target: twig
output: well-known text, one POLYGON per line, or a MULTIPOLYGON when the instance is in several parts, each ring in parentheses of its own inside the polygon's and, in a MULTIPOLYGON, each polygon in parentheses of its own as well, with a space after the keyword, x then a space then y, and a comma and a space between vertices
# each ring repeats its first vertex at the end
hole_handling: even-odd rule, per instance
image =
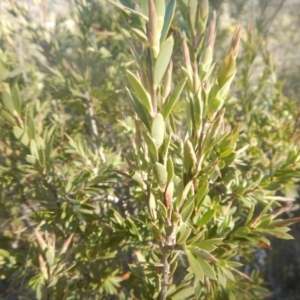
MULTIPOLYGON (((158 107, 157 98, 156 89, 154 85, 153 72, 153 62, 152 60, 150 48, 148 50, 147 56, 148 70, 149 74, 148 74, 150 90, 152 103, 153 110, 154 116, 156 116, 158 107)), ((147 27, 147 35, 150 36, 150 34, 148 26, 147 27)), ((150 41, 150 38, 149 39, 150 41)))
POLYGON ((165 300, 167 297, 167 293, 169 281, 169 279, 170 265, 168 261, 168 254, 164 254, 162 259, 163 265, 163 271, 162 288, 160 300, 165 300))
POLYGON ((169 283, 170 264, 168 260, 170 253, 176 246, 176 240, 175 242, 176 237, 176 233, 177 225, 172 224, 171 220, 168 218, 167 220, 168 226, 172 226, 172 230, 167 236, 164 244, 161 249, 162 251, 162 262, 163 266, 162 283, 162 289, 160 297, 161 300, 166 300, 167 298, 167 294, 169 283))
POLYGON ((99 135, 95 118, 94 114, 93 105, 89 94, 88 91, 85 91, 82 96, 86 101, 88 106, 88 110, 91 126, 92 132, 95 137, 97 146, 97 151, 99 156, 103 163, 107 162, 106 161, 105 155, 101 149, 101 145, 99 137, 99 135))

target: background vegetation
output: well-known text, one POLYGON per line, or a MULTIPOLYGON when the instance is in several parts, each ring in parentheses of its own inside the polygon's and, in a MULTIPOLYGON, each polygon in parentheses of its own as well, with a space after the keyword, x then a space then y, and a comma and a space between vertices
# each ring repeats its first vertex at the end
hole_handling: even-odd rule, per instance
MULTIPOLYGON (((165 112, 168 106, 162 103, 158 110, 163 114, 166 129, 162 145, 152 145, 154 118, 138 106, 141 97, 126 70, 142 73, 145 56, 134 55, 132 48, 141 54, 146 53, 140 42, 143 25, 139 17, 123 11, 104 1, 77 1, 53 6, 45 1, 36 1, 27 6, 23 2, 7 1, 1 4, 0 61, 1 124, 0 155, 0 291, 1 299, 156 299, 162 295, 163 269, 162 260, 167 255, 174 276, 170 276, 168 299, 261 299, 298 299, 299 241, 278 241, 275 237, 290 239, 287 227, 299 219, 297 183, 299 178, 299 127, 297 63, 294 48, 300 36, 293 33, 298 23, 297 2, 287 1, 209 1, 210 9, 207 15, 202 13, 203 31, 194 35, 202 41, 199 54, 191 45, 192 27, 188 22, 187 1, 179 1, 170 30, 174 38, 172 85, 165 75, 156 94, 162 99, 170 86, 170 93, 183 90, 169 114, 165 112), (192 108, 198 97, 191 87, 195 82, 186 83, 188 74, 180 66, 188 68, 182 33, 185 28, 191 61, 200 59, 204 67, 198 75, 201 80, 221 81, 224 75, 221 71, 232 44, 238 24, 243 27, 239 54, 236 58, 236 70, 225 80, 234 80, 223 104, 216 108, 206 102, 198 123, 192 108), (168 183, 175 181, 174 199, 185 199, 185 205, 173 211, 165 201, 165 187, 161 187, 161 176, 151 170, 158 164, 168 167, 168 183), (197 129, 201 128, 208 153, 203 160, 203 173, 194 175, 192 166, 193 152, 198 155, 195 139, 197 129), (205 50, 211 46, 213 10, 217 11, 216 35, 213 60, 203 60, 205 50), (172 215, 172 229, 176 223, 178 249, 165 251, 168 244, 168 221, 172 215), (186 190, 191 177, 194 183, 208 188, 186 190), (201 123, 207 116, 209 121, 206 127, 201 123), (192 266, 200 263, 202 272, 192 266), (174 174, 170 180, 170 163, 174 174), (147 123, 152 124, 148 134, 147 123)), ((299 225, 294 225, 292 235, 299 236, 299 225)))

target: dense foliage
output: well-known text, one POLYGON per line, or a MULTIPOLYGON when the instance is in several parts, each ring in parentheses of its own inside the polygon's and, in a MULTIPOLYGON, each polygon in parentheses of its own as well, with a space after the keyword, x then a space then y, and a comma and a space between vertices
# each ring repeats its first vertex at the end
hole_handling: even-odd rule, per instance
POLYGON ((0 264, 1 296, 20 295, 25 299, 228 299, 262 299, 269 293, 258 272, 252 265, 255 251, 260 247, 270 248, 270 237, 290 239, 288 225, 298 222, 299 218, 277 218, 291 208, 287 203, 294 200, 296 183, 300 176, 299 133, 299 120, 296 103, 283 95, 281 82, 277 81, 275 65, 264 45, 264 35, 254 26, 236 30, 225 54, 216 32, 217 18, 206 0, 141 1, 139 5, 128 0, 113 2, 76 0, 70 11, 71 20, 59 16, 51 29, 34 20, 27 9, 11 1, 6 3, 5 18, 1 18, 0 61, 1 134, 0 151, 0 218, 0 264))

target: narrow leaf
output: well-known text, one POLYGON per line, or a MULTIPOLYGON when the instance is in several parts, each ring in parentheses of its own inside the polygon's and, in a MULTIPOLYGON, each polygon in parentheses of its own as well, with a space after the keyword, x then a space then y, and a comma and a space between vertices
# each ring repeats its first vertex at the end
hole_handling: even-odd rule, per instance
POLYGON ((4 90, 3 92, 2 90, 2 100, 4 105, 8 111, 12 114, 14 114, 14 110, 15 110, 11 95, 10 94, 8 91, 4 90))
POLYGON ((147 112, 143 105, 132 95, 128 89, 126 89, 130 100, 135 111, 139 118, 143 123, 150 132, 150 123, 148 119, 147 112))
POLYGON ((127 77, 139 101, 140 101, 150 114, 152 114, 153 109, 152 106, 151 99, 149 94, 144 88, 139 80, 133 73, 128 70, 125 72, 127 73, 127 77))
POLYGON ((191 232, 191 229, 188 224, 184 223, 182 223, 180 227, 179 231, 177 235, 177 244, 181 245, 185 243, 185 242, 188 238, 191 232))
POLYGON ((211 279, 216 280, 216 278, 215 273, 213 269, 208 262, 204 260, 199 257, 198 256, 197 260, 199 263, 202 269, 205 276, 211 279))
POLYGON ((198 261, 193 255, 190 251, 187 250, 186 253, 190 266, 193 272, 199 280, 203 283, 204 281, 204 274, 200 265, 198 261))
POLYGON ((220 244, 222 242, 222 238, 214 238, 216 239, 211 239, 198 241, 194 243, 193 242, 193 246, 199 247, 200 248, 209 252, 211 252, 216 249, 217 246, 216 245, 220 244))
POLYGON ((168 33, 174 16, 175 10, 175 0, 170 0, 168 4, 167 5, 164 18, 164 23, 161 34, 160 43, 163 44, 168 33))
POLYGON ((162 78, 163 77, 171 59, 172 53, 173 52, 174 40, 172 36, 170 36, 165 42, 163 45, 161 50, 158 56, 155 64, 154 73, 153 83, 154 83, 155 90, 160 83, 162 78))
POLYGON ((142 134, 149 151, 152 161, 155 162, 158 160, 158 152, 154 141, 150 135, 146 132, 143 131, 142 134))
POLYGON ((166 101, 163 110, 163 114, 165 120, 171 112, 175 105, 186 83, 187 79, 188 78, 185 78, 181 80, 174 89, 166 101))
POLYGON ((192 296, 194 295, 194 289, 191 285, 190 287, 184 288, 177 291, 173 294, 170 297, 170 299, 174 300, 178 300, 187 299, 192 296))
POLYGON ((116 7, 126 12, 128 11, 129 12, 133 14, 143 18, 146 21, 148 21, 148 17, 137 11, 133 9, 122 5, 116 2, 111 0, 106 0, 115 6, 116 7))
POLYGON ((197 223, 198 227, 200 228, 204 226, 206 224, 211 220, 215 213, 215 210, 208 210, 200 219, 197 223))

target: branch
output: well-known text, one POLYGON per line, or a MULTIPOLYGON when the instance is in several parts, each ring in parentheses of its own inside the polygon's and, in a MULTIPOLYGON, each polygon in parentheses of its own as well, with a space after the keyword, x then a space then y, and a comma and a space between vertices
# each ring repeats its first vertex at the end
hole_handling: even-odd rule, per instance
POLYGON ((101 149, 101 145, 98 132, 97 126, 94 114, 93 105, 88 91, 85 91, 82 96, 84 100, 86 100, 88 108, 88 110, 91 126, 92 132, 95 137, 97 146, 97 151, 99 156, 103 163, 107 162, 106 161, 105 155, 101 149))
POLYGON ((170 265, 168 261, 168 254, 164 254, 162 259, 163 265, 163 272, 162 285, 162 289, 160 299, 162 300, 166 300, 167 298, 167 293, 169 281, 169 279, 170 265))

